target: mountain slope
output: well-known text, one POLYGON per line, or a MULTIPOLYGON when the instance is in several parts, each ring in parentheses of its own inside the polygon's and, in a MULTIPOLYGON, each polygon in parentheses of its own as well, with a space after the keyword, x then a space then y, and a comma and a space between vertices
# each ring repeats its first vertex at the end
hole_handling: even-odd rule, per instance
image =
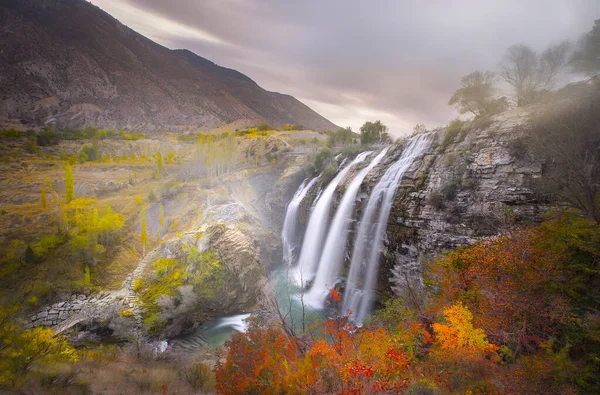
POLYGON ((171 50, 159 45, 130 29, 97 7, 83 0, 4 0, 0 6, 0 119, 16 119, 30 123, 43 123, 55 117, 61 126, 77 126, 92 124, 101 127, 126 127, 133 130, 154 131, 181 129, 208 129, 242 119, 250 119, 278 125, 299 123, 316 130, 335 129, 335 125, 292 97, 264 90, 248 77, 236 71, 219 66, 186 50, 171 50))

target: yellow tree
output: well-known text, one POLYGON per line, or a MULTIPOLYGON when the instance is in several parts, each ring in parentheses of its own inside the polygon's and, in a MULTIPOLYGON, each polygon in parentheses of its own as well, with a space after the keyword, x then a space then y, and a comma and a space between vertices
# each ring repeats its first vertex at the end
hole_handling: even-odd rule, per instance
POLYGON ((73 170, 70 164, 66 163, 68 164, 65 164, 65 176, 66 198, 66 202, 69 203, 73 200, 75 199, 74 181, 73 170))
POLYGON ((78 208, 77 207, 75 213, 76 227, 78 228, 79 232, 83 232, 85 230, 85 226, 83 216, 80 209, 78 208))
POLYGON ((97 208, 94 208, 93 215, 92 225, 93 231, 94 243, 96 243, 98 242, 97 237, 98 233, 99 217, 99 213, 97 208))
POLYGON ((162 155, 160 151, 158 151, 156 155, 157 171, 159 174, 162 173, 163 167, 163 160, 162 155))
POLYGON ((50 328, 38 328, 25 330, 17 324, 15 317, 16 309, 0 307, 0 393, 4 389, 15 391, 24 383, 26 374, 31 371, 34 365, 41 362, 49 366, 61 362, 78 362, 77 353, 62 336, 55 336, 50 328))
POLYGON ((460 302, 459 302, 444 310, 445 323, 435 323, 432 325, 435 335, 435 352, 450 356, 454 356, 459 355, 463 358, 468 357, 480 357, 492 352, 496 349, 496 346, 488 342, 486 335, 483 329, 473 327, 473 316, 469 309, 460 302))

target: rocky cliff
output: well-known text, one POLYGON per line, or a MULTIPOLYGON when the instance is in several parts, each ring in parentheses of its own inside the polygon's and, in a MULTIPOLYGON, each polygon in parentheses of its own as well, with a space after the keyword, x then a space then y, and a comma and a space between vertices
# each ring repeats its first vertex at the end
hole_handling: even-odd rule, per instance
MULTIPOLYGON (((484 238, 494 236, 517 226, 539 223, 552 206, 533 191, 531 181, 542 176, 542 166, 519 150, 519 138, 522 134, 528 118, 528 113, 515 110, 500 115, 484 123, 476 124, 466 124, 460 131, 452 133, 444 129, 434 130, 434 139, 428 151, 414 162, 403 178, 397 192, 388 223, 387 233, 381 248, 382 259, 380 265, 378 290, 382 296, 401 293, 405 289, 407 282, 421 281, 422 265, 436 253, 473 243, 484 238)), ((399 145, 391 149, 386 157, 366 178, 361 188, 355 209, 354 222, 358 219, 372 189, 390 165, 399 158, 403 147, 399 145)), ((336 207, 352 177, 359 169, 354 169, 339 187, 335 199, 336 207)), ((317 193, 316 188, 302 206, 303 218, 307 218, 312 202, 317 193)), ((351 254, 355 237, 351 233, 348 243, 346 265, 351 254)))
POLYGON ((293 123, 317 130, 333 130, 336 126, 291 96, 264 90, 248 77, 236 71, 219 66, 210 61, 185 50, 173 50, 163 47, 130 29, 97 7, 84 0, 7 0, 0 3, 0 120, 21 122, 33 126, 53 120, 61 126, 81 126, 88 125, 110 128, 128 128, 135 131, 206 130, 240 120, 269 123, 276 126, 293 123))
POLYGON ((429 151, 421 160, 415 162, 400 186, 389 222, 381 274, 380 284, 390 284, 388 288, 400 293, 408 280, 420 277, 422 264, 435 253, 473 243, 484 238, 500 234, 514 227, 538 223, 553 206, 532 190, 533 180, 542 176, 542 165, 526 155, 521 155, 518 148, 527 118, 527 113, 515 110, 498 116, 484 127, 469 126, 449 140, 446 129, 436 132, 436 138, 429 151))

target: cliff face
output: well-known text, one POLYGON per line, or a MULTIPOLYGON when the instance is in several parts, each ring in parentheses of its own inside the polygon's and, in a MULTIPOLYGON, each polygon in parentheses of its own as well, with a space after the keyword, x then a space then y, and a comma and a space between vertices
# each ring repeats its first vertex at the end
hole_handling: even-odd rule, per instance
MULTIPOLYGON (((528 114, 512 111, 500 115, 480 127, 471 126, 452 138, 447 137, 445 128, 434 132, 434 139, 428 151, 414 162, 405 174, 397 191, 388 223, 387 232, 381 250, 378 290, 382 296, 401 293, 408 282, 421 281, 422 265, 435 254, 499 234, 516 226, 539 223, 552 206, 536 195, 531 187, 534 179, 542 176, 542 166, 519 151, 518 139, 522 135, 528 114)), ((390 165, 400 157, 403 149, 399 146, 391 149, 386 157, 366 178, 361 188, 353 217, 356 224, 373 188, 390 165)), ((352 177, 351 173, 337 190, 334 206, 338 204, 352 177)), ((348 243, 346 264, 348 265, 355 237, 351 233, 348 243)), ((307 217, 312 201, 303 203, 304 216, 307 217)))
POLYGON ((172 130, 205 130, 240 120, 269 123, 277 126, 289 123, 300 123, 315 130, 333 130, 336 126, 291 96, 266 91, 242 73, 219 66, 210 61, 185 50, 171 50, 161 46, 125 26, 97 7, 84 0, 7 0, 0 3, 0 120, 20 121, 30 125, 41 124, 53 119, 61 126, 75 126, 94 125, 98 127, 117 128, 124 127, 145 132, 172 130))
POLYGON ((528 114, 513 111, 498 116, 489 125, 460 133, 444 145, 445 130, 438 131, 429 152, 421 159, 415 162, 404 178, 398 191, 388 225, 387 238, 384 244, 380 280, 383 289, 401 292, 407 282, 421 276, 423 262, 438 252, 473 243, 484 238, 500 234, 516 226, 524 226, 541 222, 545 213, 552 209, 552 205, 540 198, 532 188, 532 180, 542 176, 541 164, 520 153, 518 139, 523 133, 528 114))

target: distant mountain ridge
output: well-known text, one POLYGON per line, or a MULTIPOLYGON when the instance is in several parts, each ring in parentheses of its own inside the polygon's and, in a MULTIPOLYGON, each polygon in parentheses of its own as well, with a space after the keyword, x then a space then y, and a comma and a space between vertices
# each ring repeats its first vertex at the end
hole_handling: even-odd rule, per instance
POLYGON ((240 72, 220 66, 187 50, 171 50, 156 43, 127 27, 99 8, 84 0, 3 0, 0 5, 0 119, 13 119, 25 123, 42 124, 52 119, 62 126, 92 125, 109 128, 125 127, 137 131, 189 130, 194 129, 205 130, 240 120, 254 120, 278 126, 286 124, 301 124, 313 130, 333 130, 338 127, 291 96, 264 90, 251 79, 240 72))

